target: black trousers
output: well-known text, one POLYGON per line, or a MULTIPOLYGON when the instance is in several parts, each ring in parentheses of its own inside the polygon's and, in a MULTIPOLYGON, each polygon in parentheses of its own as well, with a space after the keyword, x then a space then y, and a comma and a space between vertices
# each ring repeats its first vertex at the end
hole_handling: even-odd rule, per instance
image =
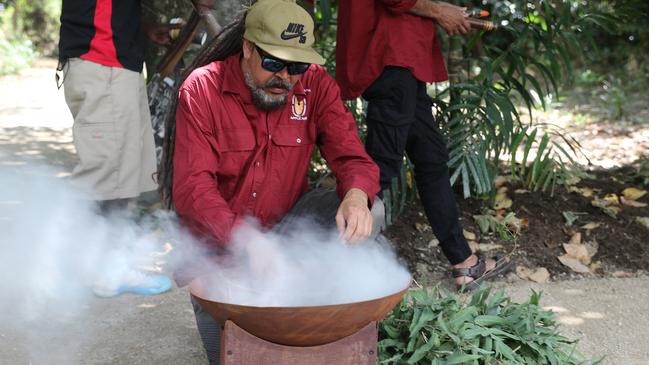
POLYGON ((415 178, 420 198, 430 224, 444 254, 453 265, 462 262, 470 256, 471 252, 458 219, 458 211, 454 195, 450 183, 448 168, 448 152, 432 112, 432 102, 426 92, 425 83, 417 80, 408 69, 388 66, 365 92, 362 96, 368 101, 366 150, 380 168, 380 181, 382 190, 389 188, 393 179, 398 176, 403 163, 403 157, 405 152, 414 165, 415 178))

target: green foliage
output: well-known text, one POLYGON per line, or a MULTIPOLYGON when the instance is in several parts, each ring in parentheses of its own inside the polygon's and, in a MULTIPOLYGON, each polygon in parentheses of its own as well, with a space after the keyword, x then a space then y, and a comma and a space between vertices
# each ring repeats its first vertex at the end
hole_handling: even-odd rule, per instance
POLYGON ((12 0, 3 2, 4 11, 0 11, 0 29, 5 33, 7 38, 24 45, 30 45, 24 40, 30 40, 33 53, 39 53, 45 55, 52 55, 55 51, 58 40, 60 23, 59 20, 61 8, 61 0, 12 0))
POLYGON ((450 85, 444 90, 436 95, 434 101, 437 111, 437 120, 443 121, 442 125, 449 151, 449 166, 452 170, 451 179, 452 184, 459 180, 462 184, 465 197, 469 196, 472 188, 477 194, 484 194, 490 192, 493 188, 493 180, 496 174, 495 167, 506 146, 506 141, 510 139, 516 128, 515 122, 518 118, 518 112, 507 95, 493 86, 486 83, 481 84, 464 82, 450 85), (454 97, 450 98, 451 93, 454 97))
POLYGON ((640 180, 642 185, 647 186, 649 186, 649 158, 642 160, 639 165, 637 170, 637 174, 636 172, 633 177, 638 179, 640 180))
POLYGON ((556 131, 550 132, 542 132, 540 140, 536 138, 539 128, 524 126, 515 134, 510 148, 511 156, 511 175, 519 180, 525 186, 534 191, 540 190, 545 191, 550 187, 553 192, 556 182, 565 183, 574 175, 579 173, 579 169, 575 164, 573 157, 580 152, 580 144, 574 139, 556 131), (519 153, 522 153, 522 159, 518 159, 519 153))
POLYGON ((491 296, 489 289, 482 289, 473 294, 469 302, 465 303, 452 294, 442 293, 436 289, 422 289, 409 292, 396 308, 379 325, 379 364, 519 364, 523 365, 538 364, 582 364, 587 363, 576 350, 576 342, 559 335, 553 312, 542 310, 539 306, 540 295, 533 292, 528 301, 521 304, 512 302, 510 298, 505 297, 502 290, 491 296))
POLYGON ((577 142, 556 131, 547 132, 534 125, 522 121, 518 103, 522 101, 531 120, 535 107, 546 107, 547 100, 559 94, 559 85, 572 78, 574 60, 587 51, 584 46, 594 42, 592 28, 613 28, 615 18, 605 13, 593 10, 587 13, 578 3, 568 1, 552 2, 517 1, 506 4, 497 2, 491 10, 502 25, 499 31, 491 34, 475 33, 462 45, 462 56, 456 65, 449 58, 449 69, 469 70, 454 77, 446 89, 434 95, 438 121, 443 121, 443 128, 448 140, 452 182, 460 181, 466 198, 473 192, 483 194, 492 191, 496 168, 501 158, 510 155, 510 172, 531 190, 547 190, 570 174, 569 167, 579 147, 577 142))
MULTIPOLYGON (((592 59, 596 61, 593 65, 601 67, 603 71, 610 71, 610 65, 623 65, 630 61, 645 61, 649 58, 649 54, 643 51, 649 47, 649 30, 646 25, 647 17, 649 13, 649 2, 642 0, 606 0, 595 2, 584 2, 583 6, 588 9, 604 9, 609 12, 615 14, 618 20, 613 32, 607 31, 595 30, 596 45, 593 45, 592 59)), ((649 64, 643 66, 645 74, 649 69, 649 64)))
POLYGON ((20 70, 29 66, 34 57, 31 41, 24 38, 7 39, 0 29, 0 76, 3 75, 18 73, 20 70))
POLYGON ((317 42, 315 46, 316 50, 326 59, 325 67, 335 78, 335 64, 336 42, 336 34, 335 30, 337 26, 337 5, 335 1, 329 0, 319 0, 313 12, 316 27, 315 31, 317 42))
POLYGON ((404 210, 407 203, 413 199, 416 193, 416 189, 414 185, 413 172, 413 167, 410 162, 406 159, 398 177, 393 179, 390 188, 383 191, 383 202, 385 207, 386 217, 385 225, 390 226, 404 210))
MULTIPOLYGON (((581 1, 566 0, 553 2, 537 1, 484 2, 475 0, 461 2, 464 6, 486 8, 493 14, 492 19, 502 27, 497 31, 488 33, 475 31, 464 37, 448 37, 441 29, 438 33, 445 53, 449 55, 448 66, 452 82, 435 86, 436 90, 430 90, 435 108, 435 113, 446 138, 450 156, 451 182, 461 184, 465 197, 475 194, 482 195, 492 192, 500 161, 509 159, 511 175, 530 190, 552 191, 555 185, 564 181, 570 176, 574 157, 579 151, 579 144, 555 129, 531 124, 534 108, 546 107, 547 102, 558 96, 561 85, 571 80, 574 74, 573 65, 596 46, 595 37, 615 28, 617 19, 610 15, 611 7, 600 7, 581 1), (527 118, 522 117, 523 110, 527 112, 527 118)), ((336 5, 334 1, 316 2, 315 16, 319 31, 318 47, 331 60, 331 53, 327 53, 335 43, 335 28, 326 26, 336 22, 336 5)), ((414 190, 414 186, 401 183, 399 178, 397 186, 399 190, 391 200, 400 202, 402 196, 415 196, 412 192, 402 192, 404 186, 414 190)), ((361 136, 364 129, 361 113, 357 113, 361 136)), ((411 167, 405 163, 403 168, 412 173, 411 167)), ((356 106, 361 103, 357 102, 349 105, 356 106)))
POLYGON ((496 215, 495 212, 489 210, 483 214, 473 216, 474 220, 478 226, 482 234, 496 234, 501 239, 507 241, 512 241, 517 239, 520 234, 520 231, 523 224, 521 219, 517 217, 514 212, 510 212, 503 216, 496 215))

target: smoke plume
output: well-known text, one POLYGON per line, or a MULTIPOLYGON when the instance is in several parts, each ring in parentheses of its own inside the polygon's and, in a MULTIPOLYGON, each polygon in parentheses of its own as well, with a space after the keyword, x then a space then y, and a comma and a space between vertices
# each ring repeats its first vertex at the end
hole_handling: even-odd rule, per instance
POLYGON ((273 232, 262 232, 253 224, 244 224, 235 232, 231 246, 232 258, 213 266, 211 274, 202 278, 202 288, 208 288, 207 299, 227 303, 256 306, 310 306, 349 303, 379 298, 400 291, 407 287, 411 277, 404 265, 400 263, 388 241, 381 236, 376 240, 353 244, 344 243, 335 229, 326 230, 305 219, 296 223, 289 234, 279 235, 273 232))

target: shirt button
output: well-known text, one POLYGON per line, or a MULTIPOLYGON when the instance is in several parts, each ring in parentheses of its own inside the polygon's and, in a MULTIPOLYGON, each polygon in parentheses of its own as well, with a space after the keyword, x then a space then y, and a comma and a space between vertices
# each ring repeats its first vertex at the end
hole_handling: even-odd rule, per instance
POLYGON ((255 164, 256 167, 259 167, 260 166, 260 162, 258 160, 255 164))
POLYGON ((299 138, 297 138, 296 141, 299 145, 300 144, 302 140, 299 138))
POLYGON ((256 192, 253 192, 252 195, 253 198, 256 198, 257 194, 256 192))

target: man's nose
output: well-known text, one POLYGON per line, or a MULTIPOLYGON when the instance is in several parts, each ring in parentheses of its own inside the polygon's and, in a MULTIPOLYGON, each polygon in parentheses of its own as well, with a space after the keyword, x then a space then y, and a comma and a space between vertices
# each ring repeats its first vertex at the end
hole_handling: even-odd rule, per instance
POLYGON ((279 71, 275 73, 276 76, 281 79, 285 81, 289 79, 289 74, 286 66, 279 71))

